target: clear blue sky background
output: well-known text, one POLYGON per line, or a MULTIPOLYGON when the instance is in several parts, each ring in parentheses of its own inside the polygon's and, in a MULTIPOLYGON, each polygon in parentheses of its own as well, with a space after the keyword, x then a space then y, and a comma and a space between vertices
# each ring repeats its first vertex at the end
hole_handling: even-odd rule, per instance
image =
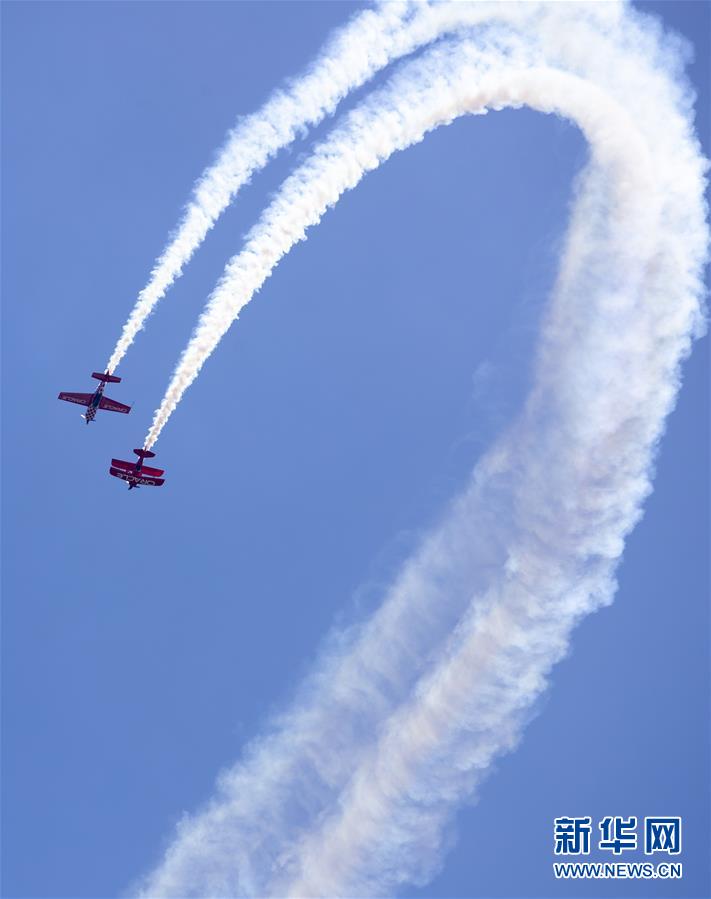
MULTIPOLYGON (((570 124, 522 110, 458 121, 368 176, 282 264, 189 391, 157 447, 168 481, 162 490, 131 492, 106 474, 109 459, 139 445, 205 297, 268 198, 310 143, 283 154, 243 192, 141 334, 108 395, 136 404, 129 418, 104 413, 87 429, 76 408, 56 401, 58 390, 90 390, 90 372, 101 367, 196 178, 238 115, 253 111, 286 76, 297 74, 356 6, 344 3, 5 3, 3 7, 3 896, 10 897, 104 897, 117 895, 156 862, 178 818, 208 798, 218 770, 234 761, 270 711, 284 703, 334 620, 377 602, 378 592, 521 401, 542 303, 552 282, 573 177, 585 160, 584 141, 570 124)), ((417 896, 709 896, 709 846, 708 341, 703 340, 684 367, 684 385, 659 456, 654 495, 627 546, 616 603, 583 623, 518 751, 500 761, 475 805, 457 816, 458 839, 440 875, 417 896), (684 881, 562 885, 551 879, 551 819, 562 814, 684 815, 684 881)), ((709 3, 643 4, 694 41, 698 59, 689 70, 700 92, 699 127, 709 155, 709 3)))

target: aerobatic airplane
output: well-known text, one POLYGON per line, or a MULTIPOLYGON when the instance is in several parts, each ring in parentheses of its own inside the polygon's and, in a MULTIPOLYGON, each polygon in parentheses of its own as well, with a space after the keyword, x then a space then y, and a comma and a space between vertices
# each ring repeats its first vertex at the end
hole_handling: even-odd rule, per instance
POLYGON ((106 383, 119 383, 122 379, 107 372, 103 373, 93 372, 91 376, 101 382, 93 394, 85 393, 59 392, 58 399, 88 407, 86 413, 82 415, 87 424, 94 420, 98 409, 128 414, 131 407, 111 399, 103 395, 106 383))
POLYGON ((134 449, 133 452, 139 457, 137 462, 133 462, 116 459, 111 460, 110 474, 127 482, 129 490, 142 486, 161 486, 165 483, 162 477, 164 470, 156 469, 144 465, 144 458, 154 458, 156 453, 143 449, 134 449))

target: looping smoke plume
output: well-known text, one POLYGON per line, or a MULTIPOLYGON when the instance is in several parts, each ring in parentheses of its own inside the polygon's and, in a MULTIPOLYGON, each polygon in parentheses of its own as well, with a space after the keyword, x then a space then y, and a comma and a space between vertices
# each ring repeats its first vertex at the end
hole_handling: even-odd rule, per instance
POLYGON ((277 91, 260 111, 242 119, 229 135, 215 162, 207 168, 195 186, 192 199, 168 244, 154 265, 148 282, 139 295, 107 364, 107 371, 115 371, 150 314, 182 271, 219 217, 250 178, 284 147, 292 143, 298 135, 333 113, 344 97, 367 82, 383 67, 443 35, 463 27, 475 27, 487 21, 507 21, 513 17, 520 22, 546 6, 537 2, 502 4, 492 3, 428 4, 412 1, 384 0, 376 9, 362 11, 346 26, 337 32, 305 76, 297 80, 286 90, 277 91))
MULTIPOLYGON (((544 314, 529 398, 519 416, 476 465, 467 486, 403 568, 372 618, 330 642, 293 704, 219 781, 217 793, 201 812, 184 820, 161 862, 141 885, 144 896, 359 896, 389 894, 406 884, 425 882, 442 860, 442 832, 459 804, 471 798, 496 757, 516 746, 535 698, 545 689, 552 666, 566 653, 572 630, 581 617, 612 600, 624 539, 639 518, 650 487, 653 454, 679 387, 679 366, 702 322, 702 271, 709 245, 703 192, 706 167, 691 127, 691 101, 681 76, 680 48, 637 14, 616 4, 576 5, 574 18, 567 4, 474 6, 487 28, 433 48, 404 66, 348 116, 286 182, 218 283, 173 376, 146 440, 150 447, 216 345, 286 252, 368 171, 458 116, 523 105, 575 121, 589 142, 589 161, 579 176, 557 282, 544 314)), ((448 18, 449 31, 463 4, 422 7, 422 16, 448 18)))

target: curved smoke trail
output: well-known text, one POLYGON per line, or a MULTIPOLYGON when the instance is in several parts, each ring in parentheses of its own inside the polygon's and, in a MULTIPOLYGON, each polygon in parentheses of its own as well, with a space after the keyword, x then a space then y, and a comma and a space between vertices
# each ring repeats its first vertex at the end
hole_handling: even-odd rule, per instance
POLYGON ((394 34, 399 33, 411 7, 411 3, 387 2, 378 10, 367 10, 355 16, 352 22, 337 33, 306 76, 296 81, 289 89, 276 92, 259 112, 244 118, 231 132, 215 163, 208 167, 195 186, 193 196, 175 233, 154 266, 147 284, 141 291, 107 364, 107 370, 114 372, 147 318, 183 269, 216 221, 242 186, 282 148, 293 142, 300 130, 317 123, 334 110, 342 98, 387 63, 394 34))
MULTIPOLYGON (((488 25, 477 42, 471 37, 468 44, 473 78, 486 63, 486 55, 504 47, 513 66, 543 63, 597 84, 624 106, 646 133, 647 139, 665 144, 670 140, 663 123, 667 114, 678 116, 690 103, 675 80, 667 76, 680 67, 676 45, 659 45, 654 31, 641 28, 642 19, 616 4, 492 4, 445 3, 428 7, 406 27, 407 38, 397 44, 412 49, 418 38, 426 39, 462 27, 466 33, 473 24, 488 25)), ((181 358, 148 433, 146 446, 152 447, 183 394, 226 331, 281 258, 346 190, 351 189, 365 172, 376 167, 393 153, 422 138, 422 134, 410 137, 398 124, 403 115, 403 93, 409 90, 412 95, 438 78, 445 94, 449 51, 446 47, 430 64, 412 64, 386 88, 353 112, 315 152, 310 162, 290 177, 249 236, 245 249, 231 260, 208 302, 195 332, 181 358), (324 204, 320 199, 327 194, 318 181, 331 178, 341 185, 324 204), (363 133, 373 128, 378 135, 369 142, 363 133), (362 148, 360 159, 352 147, 356 145, 362 148)), ((692 152, 677 139, 677 152, 692 152)))
MULTIPOLYGON (((291 144, 300 132, 317 124, 334 111, 345 96, 368 81, 382 68, 442 35, 464 27, 474 27, 488 21, 506 21, 545 16, 546 4, 537 2, 503 4, 495 3, 428 4, 420 2, 385 0, 375 9, 362 12, 336 34, 305 76, 295 81, 289 89, 277 92, 258 112, 244 118, 231 132, 215 163, 207 168, 195 186, 192 198, 173 236, 154 266, 147 284, 140 292, 107 364, 107 371, 115 371, 150 314, 182 271, 217 220, 244 184, 282 148, 291 144)), ((600 9, 595 15, 609 18, 610 12, 600 9)))
POLYGON ((218 793, 206 810, 184 822, 160 866, 145 880, 144 895, 376 895, 428 878, 441 856, 441 831, 457 804, 470 795, 496 755, 516 745, 531 702, 544 689, 551 666, 565 653, 574 623, 614 595, 614 570, 650 487, 650 459, 678 389, 678 368, 700 319, 701 276, 708 240, 703 199, 705 165, 690 127, 690 102, 679 82, 676 55, 640 18, 626 13, 612 31, 581 20, 581 34, 556 33, 553 16, 533 35, 490 34, 485 40, 441 47, 403 69, 386 88, 361 106, 286 184, 215 291, 183 358, 150 435, 153 441, 181 395, 241 308, 283 255, 341 194, 388 156, 462 113, 522 104, 573 118, 590 142, 591 159, 580 180, 557 284, 545 315, 531 393, 522 414, 477 465, 466 489, 403 570, 375 615, 324 655, 293 706, 240 764, 222 777, 218 793))

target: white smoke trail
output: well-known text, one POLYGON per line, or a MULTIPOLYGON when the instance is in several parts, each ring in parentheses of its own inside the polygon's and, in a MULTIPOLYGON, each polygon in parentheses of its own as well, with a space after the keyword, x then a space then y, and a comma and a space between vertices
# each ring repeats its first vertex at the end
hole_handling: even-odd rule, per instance
POLYGON ((566 253, 566 265, 545 323, 545 340, 537 358, 536 385, 522 416, 473 474, 478 485, 493 478, 510 488, 503 510, 516 509, 509 530, 507 559, 482 593, 477 591, 432 670, 423 675, 409 698, 383 723, 343 789, 311 829, 290 840, 266 885, 269 896, 357 896, 389 894, 405 883, 425 883, 441 859, 443 831, 456 802, 471 796, 496 756, 516 745, 535 698, 545 689, 550 669, 566 651, 577 620, 613 598, 615 565, 650 487, 650 455, 674 396, 680 356, 687 351, 699 285, 686 280, 694 267, 675 256, 692 233, 679 229, 671 242, 660 230, 675 218, 650 182, 639 205, 606 195, 600 184, 626 191, 630 185, 603 168, 591 171, 582 190, 566 253), (639 229, 650 246, 634 261, 626 251, 629 235, 639 229), (587 316, 590 325, 576 336, 569 330, 587 316), (669 310, 670 297, 683 302, 669 310))
MULTIPOLYGON (((444 49, 403 73, 388 90, 355 114, 303 171, 303 182, 317 195, 298 193, 296 176, 266 214, 273 232, 254 231, 281 246, 298 239, 335 196, 393 151, 441 121, 486 105, 528 105, 565 114, 577 120, 591 142, 592 161, 579 189, 557 288, 545 320, 532 393, 522 416, 477 467, 467 491, 405 569, 374 618, 324 660, 274 734, 255 746, 246 762, 223 778, 219 795, 205 812, 181 825, 179 836, 145 886, 145 895, 375 895, 427 876, 438 859, 441 828, 455 803, 469 794, 495 754, 515 744, 527 709, 565 648, 575 620, 612 596, 614 567, 649 487, 649 458, 678 387, 678 366, 699 313, 700 273, 707 241, 702 200, 704 166, 690 132, 686 99, 675 87, 654 36, 629 19, 611 36, 584 25, 591 84, 565 73, 528 65, 537 53, 521 51, 502 68, 491 55, 473 57, 470 48, 444 49), (285 235, 270 213, 280 208, 293 215, 285 235)), ((227 330, 234 307, 222 281, 223 308, 213 304, 204 320, 227 330)), ((567 29, 558 55, 546 54, 556 62, 578 51, 567 29)), ((265 247, 251 242, 238 260, 265 247)))
MULTIPOLYGON (((446 74, 450 50, 446 47, 428 64, 414 64, 389 87, 349 116, 345 127, 339 128, 316 152, 310 162, 286 181, 276 201, 266 211, 242 253, 232 259, 206 307, 196 331, 180 361, 149 432, 147 446, 152 447, 170 415, 227 329, 286 252, 344 191, 353 187, 363 173, 376 167, 392 153, 422 138, 422 134, 404 132, 399 125, 421 86, 437 81, 443 94, 448 90, 446 74), (325 203, 320 199, 327 194, 318 181, 329 177, 335 186, 325 203), (373 127, 383 132, 373 137, 364 133, 373 127), (406 103, 401 97, 408 89, 411 97, 406 103)), ((611 82, 610 65, 631 72, 617 84, 606 84, 606 89, 614 91, 629 109, 639 108, 636 120, 657 114, 649 100, 650 91, 640 89, 641 65, 630 67, 630 57, 636 52, 650 85, 660 81, 659 74, 643 61, 638 43, 649 52, 642 35, 620 17, 622 10, 616 4, 460 4, 427 5, 407 28, 407 38, 396 42, 398 51, 445 32, 486 22, 483 14, 488 11, 496 27, 485 34, 485 43, 480 42, 477 59, 470 58, 472 78, 487 64, 483 47, 507 46, 516 65, 529 65, 538 59, 596 82, 611 82), (620 41, 615 58, 610 60, 608 32, 617 29, 620 41), (536 40, 527 39, 511 29, 514 23, 525 33, 534 32, 536 40)), ((669 91, 668 81, 661 79, 656 92, 669 91)), ((443 122, 433 112, 433 123, 423 127, 425 131, 443 122)))
POLYGON ((335 35, 307 74, 286 90, 276 92, 259 112, 244 118, 232 131, 214 163, 207 168, 197 183, 183 217, 169 243, 153 267, 148 283, 141 291, 107 364, 107 370, 115 371, 146 319, 184 268, 211 228, 242 186, 282 148, 293 142, 300 130, 317 123, 334 110, 342 98, 386 64, 394 33, 401 28, 411 7, 410 3, 393 2, 384 4, 379 10, 364 10, 335 35))
POLYGON ((244 184, 281 149, 294 141, 300 131, 317 124, 334 110, 343 97, 362 84, 389 62, 392 52, 397 56, 410 51, 402 27, 413 7, 412 2, 386 2, 377 10, 367 10, 356 15, 352 22, 335 35, 307 75, 296 81, 286 90, 276 92, 259 112, 244 118, 232 131, 214 163, 207 168, 197 183, 183 217, 169 243, 154 265, 148 282, 139 295, 107 364, 107 371, 115 370, 150 314, 182 271, 217 220, 244 184))
POLYGON ((295 82, 286 90, 277 92, 258 112, 246 117, 233 129, 215 161, 202 175, 175 233, 152 269, 148 283, 140 292, 107 364, 107 371, 115 371, 150 314, 182 271, 217 220, 239 191, 279 150, 292 143, 300 132, 317 124, 334 111, 344 97, 364 84, 389 63, 410 53, 441 35, 465 26, 473 27, 489 20, 522 19, 533 16, 540 6, 538 2, 502 4, 488 2, 434 5, 386 0, 375 9, 362 12, 336 34, 305 76, 295 82))

